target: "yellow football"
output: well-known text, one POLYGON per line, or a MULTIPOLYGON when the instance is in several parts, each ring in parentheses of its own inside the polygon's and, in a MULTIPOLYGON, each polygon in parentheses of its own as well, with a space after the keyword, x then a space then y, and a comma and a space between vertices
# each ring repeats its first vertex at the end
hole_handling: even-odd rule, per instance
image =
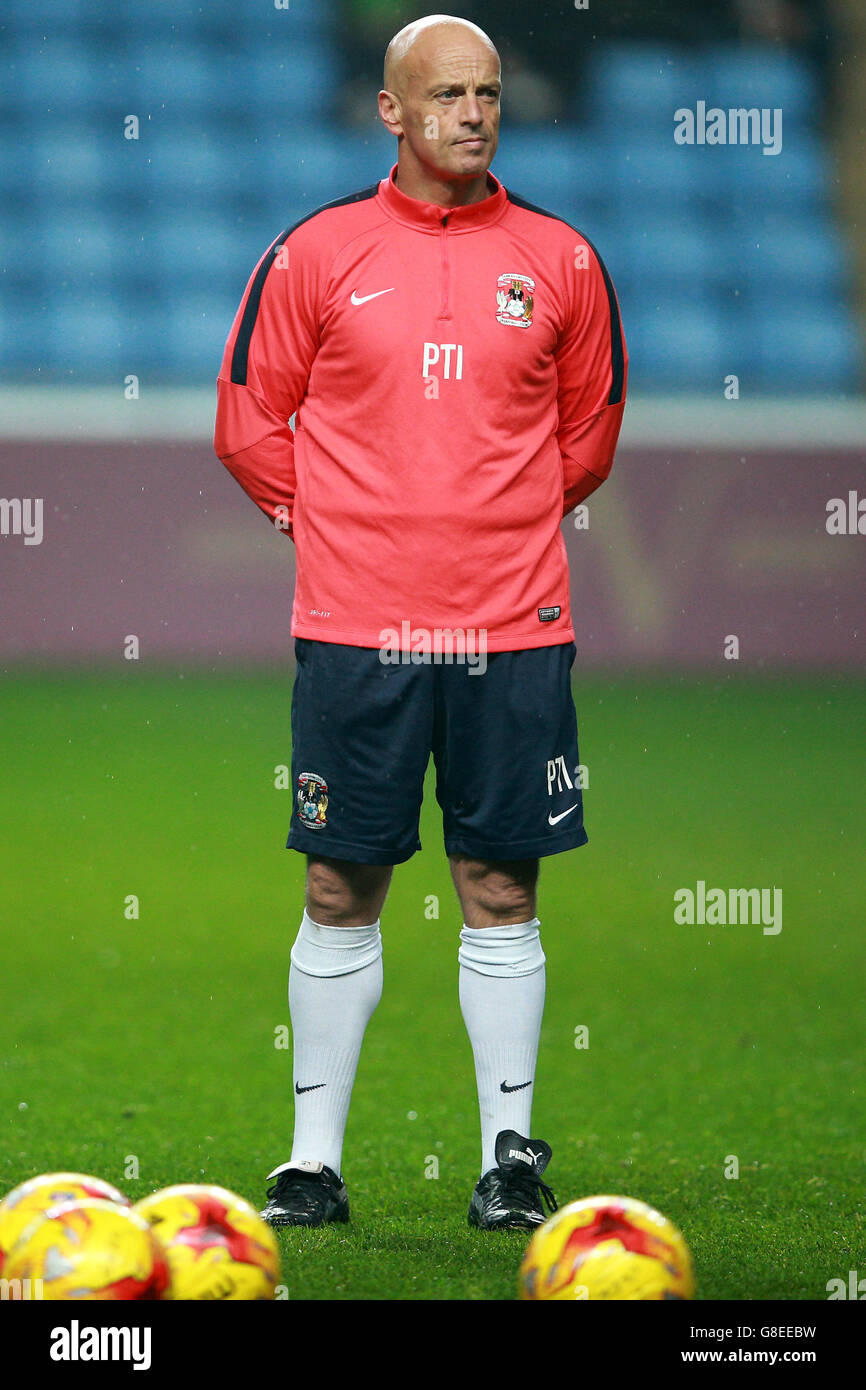
POLYGON ((128 1208, 131 1203, 117 1188, 97 1177, 73 1172, 56 1172, 36 1176, 20 1184, 8 1192, 0 1203, 0 1273, 4 1273, 4 1264, 6 1256, 25 1228, 36 1215, 43 1214, 48 1208, 66 1202, 91 1198, 106 1200, 128 1208))
POLYGON ((7 1287, 26 1291, 23 1296, 36 1300, 154 1300, 165 1296, 169 1281, 168 1264, 163 1249, 147 1223, 129 1207, 97 1198, 55 1205, 32 1220, 9 1251, 4 1270, 7 1287))
POLYGON ((575 1201, 559 1209, 533 1234, 519 1271, 519 1294, 524 1300, 642 1300, 691 1299, 695 1291, 691 1255, 681 1233, 665 1216, 643 1202, 630 1197, 598 1196, 575 1201))
POLYGON ((280 1277, 278 1245, 272 1231, 249 1203, 224 1188, 211 1185, 179 1184, 157 1192, 139 1202, 134 1209, 149 1223, 165 1249, 171 1273, 171 1288, 165 1297, 178 1300, 271 1300, 280 1277))

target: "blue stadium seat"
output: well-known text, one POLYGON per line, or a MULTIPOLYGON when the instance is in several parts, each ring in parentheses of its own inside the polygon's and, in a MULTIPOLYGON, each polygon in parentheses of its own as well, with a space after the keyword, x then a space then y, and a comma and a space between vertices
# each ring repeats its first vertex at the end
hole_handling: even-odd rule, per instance
POLYGON ((714 291, 731 291, 739 286, 743 272, 742 244, 738 236, 738 225, 732 210, 728 208, 709 209, 699 206, 696 210, 696 224, 709 249, 709 261, 707 269, 707 285, 714 291))
POLYGON ((587 87, 577 100, 574 115, 587 111, 592 125, 613 137, 627 138, 637 131, 672 129, 674 110, 681 106, 691 106, 702 94, 700 69, 690 50, 669 45, 619 43, 601 45, 593 49, 586 79, 587 87))
POLYGON ((13 36, 20 35, 29 39, 35 34, 40 36, 48 33, 73 32, 82 29, 104 9, 99 0, 39 0, 39 5, 32 5, 23 0, 17 0, 17 3, 6 5, 4 15, 4 24, 13 36))
POLYGON ((630 272, 655 297, 667 295, 678 288, 683 295, 689 295, 698 287, 706 284, 713 275, 713 241, 706 236, 705 227, 697 220, 656 216, 633 225, 627 241, 627 251, 630 272))
POLYGON ((249 47, 235 58, 235 81, 243 83, 246 96, 246 109, 252 121, 265 124, 270 132, 284 128, 286 122, 295 121, 297 133, 310 131, 310 121, 331 121, 338 106, 342 80, 337 52, 331 45, 313 40, 300 40, 288 46, 263 45, 249 47))
POLYGON ((122 376, 132 373, 139 377, 143 397, 150 383, 158 383, 171 379, 167 361, 167 336, 169 324, 168 308, 171 297, 170 286, 167 293, 162 293, 162 288, 144 293, 135 293, 127 285, 111 298, 121 317, 121 345, 120 352, 122 376))
POLYGON ((140 142, 127 142, 131 148, 123 152, 128 165, 137 160, 141 167, 141 178, 146 180, 157 203, 163 199, 189 204, 191 200, 219 200, 247 186, 245 168, 238 164, 238 147, 222 138, 219 133, 211 133, 183 125, 179 128, 160 126, 140 142))
POLYGON ((755 346, 760 386, 765 390, 781 393, 797 392, 816 394, 829 391, 852 392, 858 388, 863 368, 862 340, 853 315, 842 305, 809 301, 798 305, 790 303, 777 307, 775 314, 757 311, 751 315, 747 330, 755 346))
POLYGON ((87 101, 90 73, 90 65, 85 46, 80 42, 52 36, 36 35, 27 40, 21 40, 12 50, 10 84, 18 108, 29 115, 40 111, 46 114, 80 108, 82 100, 87 101))
POLYGON ((705 392, 720 390, 725 372, 731 370, 720 316, 689 303, 686 298, 671 299, 655 307, 631 307, 626 326, 626 334, 630 357, 630 379, 632 387, 641 390, 664 390, 676 393, 690 391, 705 392))
POLYGON ((387 177, 397 158, 397 142, 380 124, 374 122, 369 130, 338 134, 341 157, 345 165, 343 181, 350 189, 363 189, 387 177))
MULTIPOLYGON (((245 265, 237 230, 230 219, 215 212, 206 217, 199 211, 179 212, 168 222, 155 224, 143 231, 142 261, 153 273, 155 280, 165 287, 166 293, 171 294, 188 289, 197 289, 205 294, 209 292, 227 293, 234 290, 239 276, 251 272, 252 266, 245 265)), ((266 250, 263 244, 258 254, 266 250)))
POLYGON ((374 130, 372 138, 362 134, 331 129, 325 132, 289 137, 278 131, 275 137, 262 137, 257 146, 255 155, 246 162, 254 168, 253 180, 257 189, 266 196, 279 229, 294 224, 324 204, 373 186, 388 175, 395 159, 394 141, 383 131, 379 137, 374 130))
POLYGON ((828 195, 830 158, 817 139, 804 133, 783 147, 779 155, 764 155, 758 146, 729 145, 703 148, 702 152, 712 179, 717 204, 748 213, 749 209, 776 208, 793 213, 807 206, 819 206, 828 195))
POLYGON ((278 9, 273 0, 244 6, 240 26, 238 0, 206 0, 206 4, 192 5, 193 16, 183 27, 195 27, 205 32, 212 31, 237 34, 241 26, 245 37, 269 35, 271 39, 290 41, 296 38, 325 38, 332 34, 339 22, 339 0, 288 0, 287 6, 278 9))
POLYGON ((232 261, 227 268, 229 277, 225 282, 225 291, 237 308, 249 277, 263 254, 284 230, 298 220, 285 206, 275 206, 263 205, 262 209, 235 224, 236 244, 232 261))
POLYGON ((46 366, 70 374, 70 380, 90 378, 116 372, 136 370, 129 363, 124 320, 117 302, 110 293, 79 288, 53 291, 48 310, 45 340, 46 366))
POLYGON ((153 163, 153 145, 146 140, 131 141, 111 135, 107 149, 108 156, 104 169, 104 197, 106 204, 114 207, 119 217, 132 208, 152 201, 157 183, 153 163))
MULTIPOLYGON (((70 5, 71 16, 58 18, 53 25, 86 33, 92 29, 112 31, 122 37, 133 35, 144 37, 149 43, 167 42, 177 38, 206 46, 234 44, 250 36, 256 41, 279 41, 285 37, 326 37, 334 32, 338 21, 337 0, 288 0, 288 8, 277 9, 274 0, 155 0, 126 0, 122 6, 105 4, 105 0, 75 0, 70 5)), ((19 0, 22 16, 16 20, 16 29, 26 33, 46 25, 37 18, 47 7, 55 11, 64 9, 64 0, 48 0, 48 5, 33 6, 19 0)))
POLYGON ((762 302, 793 294, 799 299, 841 297, 847 287, 850 272, 848 252, 837 229, 825 214, 805 214, 798 215, 767 214, 741 218, 736 221, 736 241, 744 288, 751 295, 760 297, 762 302))
POLYGON ((501 143, 494 162, 494 171, 511 191, 557 215, 571 220, 564 211, 585 208, 591 213, 601 203, 605 184, 604 151, 594 141, 572 130, 565 130, 540 136, 524 129, 508 130, 501 143))
POLYGON ((122 266, 125 249, 123 238, 114 219, 107 210, 85 204, 65 203, 62 218, 47 207, 42 208, 33 225, 33 249, 42 261, 51 280, 80 295, 86 295, 95 287, 104 287, 122 266))
POLYGON ((617 294, 621 296, 623 287, 632 282, 634 262, 631 251, 633 233, 631 227, 624 227, 620 220, 599 213, 590 219, 584 219, 578 226, 580 231, 592 243, 611 276, 617 294))
POLYGON ((43 371, 52 366, 49 350, 49 339, 48 312, 45 303, 6 302, 4 298, 0 320, 0 370, 9 378, 21 377, 24 373, 38 370, 43 371))
POLYGON ((644 213, 662 206, 679 211, 696 207, 702 192, 700 161, 692 147, 676 146, 673 137, 673 123, 652 137, 642 132, 628 139, 614 139, 599 145, 599 153, 607 195, 617 203, 625 216, 641 217, 644 213))
MULTIPOLYGON (((336 131, 319 131, 283 137, 270 141, 269 157, 263 172, 262 185, 268 195, 282 200, 287 209, 297 212, 299 218, 324 204, 362 189, 366 184, 355 161, 346 155, 341 134, 336 131)), ((384 177, 388 170, 380 160, 377 164, 377 177, 384 177)))
POLYGON ((37 299, 46 293, 48 282, 41 245, 34 236, 33 220, 29 213, 10 203, 0 209, 0 319, 4 318, 8 310, 30 306, 31 310, 36 307, 37 299))
POLYGON ((804 133, 786 146, 776 155, 764 155, 760 147, 751 145, 676 145, 672 127, 656 137, 635 136, 632 140, 612 142, 606 161, 609 188, 622 205, 654 205, 660 200, 676 207, 702 208, 725 212, 733 208, 752 208, 773 205, 793 210, 802 205, 819 205, 826 197, 828 157, 815 138, 804 133))
POLYGON ((34 129, 29 157, 34 189, 40 201, 56 208, 59 200, 67 199, 101 201, 110 189, 112 170, 124 143, 120 129, 109 132, 102 125, 57 121, 42 124, 34 129))
POLYGON ((18 79, 15 58, 17 47, 7 34, 3 47, 0 51, 0 122, 16 121, 19 115, 20 105, 18 94, 18 79))
POLYGON ((622 269, 615 271, 608 266, 617 296, 626 343, 630 351, 632 339, 632 328, 637 316, 646 315, 652 306, 648 306, 644 287, 640 286, 628 272, 622 269))
POLYGON ((218 373, 226 340, 238 305, 227 295, 180 294, 172 297, 166 305, 164 324, 162 369, 168 379, 187 376, 209 381, 214 380, 218 373))
POLYGON ((781 108, 783 112, 783 129, 813 123, 820 107, 817 73, 807 59, 792 51, 768 45, 723 44, 705 49, 701 59, 701 96, 709 106, 728 108, 781 108))
POLYGON ((164 106, 168 113, 193 109, 208 110, 219 103, 224 77, 222 69, 210 48, 192 42, 157 40, 145 45, 137 34, 128 55, 127 78, 129 86, 129 111, 157 116, 164 106))
POLYGON ((34 191, 30 146, 31 132, 29 127, 20 122, 0 122, 0 187, 3 191, 2 203, 7 207, 18 207, 31 201, 34 191))
POLYGON ((137 96, 136 76, 133 67, 115 46, 106 46, 95 37, 65 38, 49 32, 47 37, 37 34, 29 38, 21 37, 11 45, 8 77, 4 84, 5 94, 0 103, 12 104, 30 120, 55 124, 62 119, 88 119, 91 115, 119 122, 125 114, 136 109, 131 103, 137 96))

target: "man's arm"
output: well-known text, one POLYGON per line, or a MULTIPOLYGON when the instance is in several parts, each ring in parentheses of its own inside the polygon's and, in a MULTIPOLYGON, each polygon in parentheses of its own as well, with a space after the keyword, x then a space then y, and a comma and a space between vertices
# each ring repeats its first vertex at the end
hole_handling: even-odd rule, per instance
POLYGON ((288 422, 303 398, 318 345, 315 278, 296 242, 284 234, 267 251, 252 274, 227 341, 217 385, 217 405, 214 450, 244 490, 278 528, 292 535, 292 518, 296 484, 293 432, 288 422))
POLYGON ((563 517, 569 513, 605 481, 611 468, 624 410, 628 362, 616 294, 602 261, 588 244, 584 255, 578 242, 569 301, 573 306, 572 317, 557 350, 559 426, 556 435, 563 463, 563 517))

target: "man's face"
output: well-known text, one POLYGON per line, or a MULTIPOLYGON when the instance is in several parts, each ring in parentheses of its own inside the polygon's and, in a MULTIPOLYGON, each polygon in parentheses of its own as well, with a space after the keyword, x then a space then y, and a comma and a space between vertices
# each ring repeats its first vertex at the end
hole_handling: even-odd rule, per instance
POLYGON ((487 171, 494 157, 498 142, 501 85, 499 60, 496 53, 474 36, 447 29, 432 32, 419 40, 406 56, 398 113, 403 135, 418 163, 437 177, 458 181, 476 178, 487 171))

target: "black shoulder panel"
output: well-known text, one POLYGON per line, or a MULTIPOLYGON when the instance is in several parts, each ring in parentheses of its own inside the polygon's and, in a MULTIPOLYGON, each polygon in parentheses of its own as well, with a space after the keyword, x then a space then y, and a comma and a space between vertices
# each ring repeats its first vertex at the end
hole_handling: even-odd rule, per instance
POLYGON ((562 222, 576 232, 590 247, 598 260, 602 273, 608 298, 610 316, 611 334, 612 383, 608 401, 608 405, 619 403, 622 398, 624 382, 624 348, 621 321, 613 285, 605 264, 591 240, 582 232, 556 214, 533 204, 506 189, 508 200, 523 209, 562 222))
POLYGON ((259 267, 249 293, 233 350, 231 369, 231 382, 246 386, 249 347, 258 312, 266 278, 275 259, 286 239, 302 225, 320 214, 335 208, 367 200, 376 197, 379 187, 378 183, 369 188, 333 201, 317 208, 284 230, 270 247, 259 267))

